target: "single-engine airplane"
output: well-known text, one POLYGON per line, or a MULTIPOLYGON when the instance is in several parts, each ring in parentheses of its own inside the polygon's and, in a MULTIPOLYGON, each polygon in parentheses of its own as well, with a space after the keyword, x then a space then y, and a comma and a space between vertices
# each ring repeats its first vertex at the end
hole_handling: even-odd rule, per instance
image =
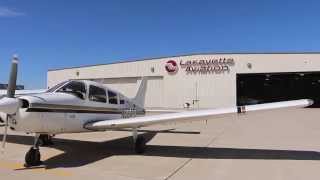
POLYGON ((270 110, 282 108, 301 108, 311 105, 314 101, 307 99, 245 106, 216 109, 192 110, 154 115, 145 115, 144 102, 147 85, 147 79, 142 77, 141 83, 136 95, 134 98, 129 98, 118 92, 96 82, 84 80, 71 80, 63 82, 45 91, 28 91, 16 93, 16 86, 18 66, 18 57, 14 56, 12 60, 11 71, 8 84, 7 94, 0 99, 0 114, 1 120, 4 124, 4 131, 2 144, 3 150, 5 146, 8 128, 17 131, 34 134, 34 143, 25 156, 25 166, 36 166, 41 164, 39 147, 40 141, 49 143, 52 135, 67 133, 76 133, 96 131, 128 129, 132 130, 135 153, 143 153, 145 148, 146 143, 143 137, 138 135, 138 129, 142 127, 173 122, 181 122, 214 119, 218 117, 222 117, 234 114, 255 111, 270 110))

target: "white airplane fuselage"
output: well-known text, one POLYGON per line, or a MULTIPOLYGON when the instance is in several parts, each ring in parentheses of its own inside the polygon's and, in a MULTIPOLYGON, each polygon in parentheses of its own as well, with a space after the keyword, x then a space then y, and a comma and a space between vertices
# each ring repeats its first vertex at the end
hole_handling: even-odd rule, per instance
MULTIPOLYGON (((30 133, 56 134, 65 133, 74 133, 91 131, 83 127, 87 123, 101 120, 116 119, 123 118, 125 112, 129 112, 129 108, 134 113, 140 112, 140 114, 144 112, 142 108, 138 111, 139 108, 128 98, 115 91, 118 97, 124 100, 124 101, 121 105, 118 98, 118 104, 114 104, 97 102, 88 99, 88 91, 82 100, 73 94, 62 92, 50 92, 17 97, 23 102, 16 114, 10 116, 8 123, 12 130, 30 133)), ((88 86, 92 84, 96 85, 96 83, 88 81, 85 81, 86 85, 88 86)), ((5 113, 0 115, 3 120, 5 117, 5 113)))

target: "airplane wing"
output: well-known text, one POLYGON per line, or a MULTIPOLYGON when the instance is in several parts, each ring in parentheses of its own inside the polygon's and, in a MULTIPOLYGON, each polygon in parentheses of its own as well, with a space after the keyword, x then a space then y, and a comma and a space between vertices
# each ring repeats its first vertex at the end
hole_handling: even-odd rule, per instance
POLYGON ((122 119, 106 120, 91 122, 87 123, 84 127, 90 130, 105 130, 110 129, 133 128, 138 128, 158 124, 163 124, 173 122, 181 122, 202 120, 211 119, 233 115, 239 113, 247 113, 255 111, 265 111, 286 108, 300 108, 309 106, 313 104, 313 101, 308 99, 302 99, 304 100, 285 101, 281 102, 261 104, 255 105, 242 106, 229 108, 213 109, 201 110, 189 111, 174 113, 169 113, 158 115, 154 115, 141 117, 137 117, 122 119))
MULTIPOLYGON (((39 89, 35 90, 16 90, 16 95, 20 96, 20 95, 35 94, 39 93, 43 93, 47 91, 46 89, 39 89)), ((0 90, 0 97, 5 96, 7 94, 7 90, 0 90)))

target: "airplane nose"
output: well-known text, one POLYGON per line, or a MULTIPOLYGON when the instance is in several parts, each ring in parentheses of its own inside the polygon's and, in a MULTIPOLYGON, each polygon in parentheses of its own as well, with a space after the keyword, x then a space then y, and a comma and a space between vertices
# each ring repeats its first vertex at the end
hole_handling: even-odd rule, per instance
POLYGON ((12 114, 16 113, 19 107, 19 100, 15 98, 9 98, 5 97, 0 100, 0 112, 2 112, 8 114, 12 114))

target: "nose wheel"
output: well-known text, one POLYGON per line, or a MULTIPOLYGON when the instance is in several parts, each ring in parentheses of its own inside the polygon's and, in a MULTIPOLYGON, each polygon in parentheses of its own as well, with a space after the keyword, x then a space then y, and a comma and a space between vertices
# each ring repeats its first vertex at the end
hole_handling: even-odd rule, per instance
POLYGON ((29 150, 26 154, 25 157, 25 167, 28 167, 37 166, 41 165, 42 161, 41 163, 41 155, 39 149, 39 145, 38 141, 40 136, 39 134, 36 134, 34 138, 34 144, 29 150))
POLYGON ((39 149, 35 149, 34 147, 31 147, 29 151, 26 153, 25 158, 25 166, 28 167, 41 165, 41 155, 39 149))

